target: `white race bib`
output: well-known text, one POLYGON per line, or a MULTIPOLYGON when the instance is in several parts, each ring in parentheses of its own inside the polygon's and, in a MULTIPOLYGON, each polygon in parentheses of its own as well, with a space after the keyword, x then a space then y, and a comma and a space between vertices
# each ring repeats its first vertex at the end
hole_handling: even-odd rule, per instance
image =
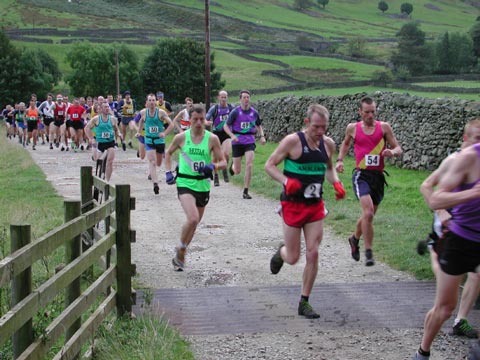
POLYGON ((365 155, 365 165, 368 166, 379 166, 380 164, 380 155, 376 155, 369 154, 365 155))
POLYGON ((320 183, 311 183, 305 188, 304 193, 304 197, 308 199, 311 198, 320 198, 322 186, 320 183))
POLYGON ((102 132, 101 134, 101 138, 104 139, 109 139, 110 137, 110 132, 102 132))
POLYGON ((155 134, 159 132, 159 130, 158 126, 151 126, 150 128, 149 126, 149 131, 151 134, 155 134))

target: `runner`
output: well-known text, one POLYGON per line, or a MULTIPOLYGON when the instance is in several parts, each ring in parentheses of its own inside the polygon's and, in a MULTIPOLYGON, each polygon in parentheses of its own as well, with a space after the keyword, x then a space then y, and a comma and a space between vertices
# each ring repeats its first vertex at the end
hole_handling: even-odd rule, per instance
MULTIPOLYGON (((161 166, 165 149, 165 137, 173 130, 172 121, 168 116, 166 112, 156 107, 156 98, 155 94, 149 94, 147 97, 147 108, 141 110, 141 117, 138 125, 138 129, 142 129, 145 128, 145 137, 144 135, 146 155, 149 162, 149 174, 153 183, 153 191, 157 196, 159 192, 157 168, 161 166), (168 127, 165 129, 164 123, 168 123, 168 127)), ((137 129, 137 139, 141 134, 137 129)))
POLYGON ((460 151, 453 163, 443 174, 439 180, 437 190, 432 193, 428 200, 428 204, 432 210, 445 209, 451 208, 452 217, 448 225, 448 231, 444 239, 442 249, 439 255, 439 269, 436 275, 436 294, 434 307, 426 314, 423 337, 419 348, 413 359, 429 360, 431 347, 434 339, 445 321, 450 317, 456 306, 458 298, 458 289, 465 273, 478 271, 480 261, 480 142, 460 151))
POLYGON ((126 147, 127 127, 129 130, 129 137, 128 146, 133 149, 132 140, 136 132, 134 120, 135 115, 136 111, 136 106, 135 101, 131 97, 130 91, 125 91, 123 95, 124 99, 120 100, 118 107, 118 112, 120 116, 121 121, 120 125, 122 136, 122 149, 126 152, 126 147))
POLYGON ((19 143, 23 145, 25 148, 26 144, 26 135, 27 137, 26 130, 27 130, 26 117, 25 103, 24 102, 20 102, 17 106, 16 104, 16 109, 14 110, 13 115, 15 119, 16 127, 18 132, 19 140, 18 138, 19 143))
POLYGON ((27 144, 32 138, 32 150, 36 150, 37 141, 38 137, 38 122, 41 121, 39 112, 36 106, 36 102, 35 98, 30 99, 30 104, 26 112, 25 116, 27 124, 27 144))
POLYGON ((54 105, 54 112, 53 133, 50 137, 50 142, 52 145, 52 141, 55 141, 55 146, 58 148, 61 141, 62 144, 60 150, 63 151, 68 151, 68 140, 65 135, 66 129, 66 123, 65 125, 67 107, 61 94, 57 94, 56 101, 54 105), (66 146, 65 148, 64 143, 66 146))
POLYGON ((186 216, 186 221, 182 227, 179 246, 175 250, 175 256, 172 261, 175 271, 184 271, 186 250, 193 238, 197 226, 201 220, 209 200, 210 184, 209 178, 211 178, 215 169, 224 169, 227 164, 223 156, 220 142, 217 136, 205 130, 205 109, 199 105, 193 105, 190 114, 191 128, 175 136, 166 153, 165 167, 167 184, 171 185, 175 183, 175 179, 171 171, 172 167, 172 157, 176 150, 180 150, 177 177, 177 185, 178 197, 186 216))
POLYGON ((356 224, 356 228, 353 235, 348 239, 351 249, 352 258, 356 261, 360 260, 359 240, 363 233, 365 245, 365 266, 374 266, 372 247, 374 234, 373 220, 379 205, 383 198, 385 181, 384 174, 384 158, 402 155, 402 150, 393 133, 391 126, 385 122, 376 120, 376 103, 371 97, 363 97, 360 102, 359 113, 361 117, 361 121, 349 124, 346 129, 345 137, 341 145, 336 165, 336 172, 344 173, 343 159, 347 154, 352 141, 354 145, 354 149, 356 164, 352 179, 354 192, 360 202, 362 213, 356 224), (391 148, 386 148, 387 143, 391 148))
POLYGON ((107 160, 105 174, 105 178, 107 182, 109 181, 113 172, 113 163, 115 155, 115 134, 118 134, 121 138, 121 133, 118 127, 116 118, 110 114, 110 108, 107 102, 102 102, 100 109, 101 113, 91 119, 85 128, 85 133, 91 144, 93 144, 94 136, 91 130, 95 128, 95 141, 97 144, 97 151, 101 153, 107 151, 107 160))
POLYGON ((318 272, 318 248, 323 237, 323 220, 326 215, 323 198, 323 185, 325 178, 334 185, 337 200, 345 198, 345 191, 332 164, 332 157, 335 150, 335 144, 333 140, 325 135, 328 126, 329 114, 328 110, 322 105, 316 104, 309 106, 305 120, 305 129, 294 134, 287 135, 280 143, 265 164, 265 171, 276 181, 284 185, 284 190, 281 195, 281 213, 284 223, 284 241, 273 256, 270 265, 271 273, 277 274, 285 262, 291 265, 296 264, 300 258, 301 248, 301 235, 303 229, 306 251, 306 265, 304 270, 298 314, 310 319, 319 318, 319 314, 314 311, 309 302, 309 298, 318 272), (277 166, 284 162, 283 174, 277 166))
MULTIPOLYGON (((231 146, 231 140, 227 133, 224 130, 224 126, 228 118, 229 113, 233 110, 234 106, 228 103, 228 93, 223 90, 219 92, 217 98, 219 103, 212 106, 207 113, 206 117, 207 121, 207 126, 212 128, 213 133, 218 136, 222 145, 222 148, 227 164, 229 161, 231 146)), ((229 181, 227 169, 223 169, 223 174, 224 182, 228 183, 229 181)), ((215 171, 214 178, 214 186, 219 186, 219 179, 217 171, 215 171)))
POLYGON ((232 154, 233 160, 229 170, 231 176, 240 174, 241 170, 241 160, 245 155, 245 171, 244 180, 243 199, 250 199, 252 198, 248 192, 251 180, 253 168, 254 152, 256 147, 255 140, 255 134, 260 134, 260 142, 263 146, 266 142, 264 132, 261 126, 262 122, 258 113, 254 108, 250 106, 250 93, 247 89, 240 92, 240 99, 241 105, 230 112, 227 122, 224 126, 224 130, 232 140, 232 154))
POLYGON ((9 104, 7 104, 5 108, 2 112, 2 117, 4 118, 7 130, 6 133, 7 138, 10 139, 15 136, 15 132, 16 128, 15 127, 14 112, 14 108, 9 104))
POLYGON ((193 101, 191 98, 187 97, 186 99, 185 97, 185 108, 180 111, 175 117, 173 121, 174 122, 174 126, 177 128, 178 132, 182 132, 187 130, 190 128, 191 122, 190 124, 189 114, 193 106, 193 101))
POLYGON ((43 116, 43 123, 44 123, 47 136, 47 140, 50 144, 50 149, 53 149, 53 145, 51 140, 54 137, 53 128, 49 127, 54 120, 54 109, 53 94, 49 93, 46 100, 42 102, 38 109, 43 116))
POLYGON ((69 128, 72 140, 72 149, 77 149, 84 150, 83 140, 84 124, 84 120, 86 117, 86 113, 84 107, 80 103, 79 98, 73 98, 73 104, 67 109, 67 115, 69 126, 69 128))

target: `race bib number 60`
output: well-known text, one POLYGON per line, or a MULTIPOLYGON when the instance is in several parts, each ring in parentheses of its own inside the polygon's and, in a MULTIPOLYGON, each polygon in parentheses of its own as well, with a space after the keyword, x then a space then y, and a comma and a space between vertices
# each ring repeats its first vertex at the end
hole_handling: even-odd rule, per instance
POLYGON ((304 197, 307 198, 320 198, 322 185, 319 183, 311 183, 305 188, 304 193, 304 197))
POLYGON ((380 164, 380 155, 376 155, 368 154, 365 157, 365 165, 368 166, 379 166, 380 164))

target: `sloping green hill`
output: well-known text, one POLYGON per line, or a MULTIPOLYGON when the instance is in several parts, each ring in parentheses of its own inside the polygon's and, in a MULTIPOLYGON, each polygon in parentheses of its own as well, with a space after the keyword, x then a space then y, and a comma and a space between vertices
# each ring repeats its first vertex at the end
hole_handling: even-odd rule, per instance
MULTIPOLYGON (((244 87, 258 89, 289 85, 310 81, 325 81, 325 76, 331 67, 323 67, 318 58, 334 48, 341 53, 345 51, 346 44, 351 37, 362 36, 368 39, 368 52, 373 60, 378 61, 370 67, 361 65, 362 71, 371 72, 386 62, 395 44, 395 33, 406 23, 412 20, 418 21, 429 38, 434 38, 445 32, 467 32, 480 14, 480 0, 457 1, 449 0, 410 0, 414 10, 410 17, 400 14, 400 6, 406 0, 386 0, 390 8, 384 14, 377 8, 378 0, 331 0, 324 10, 318 4, 302 12, 294 9, 294 0, 210 0, 212 48, 217 51, 216 58, 218 67, 224 74, 228 88, 238 89, 244 87), (308 39, 311 52, 299 51, 299 39, 308 39)), ((124 42, 133 45, 141 58, 148 52, 150 46, 162 37, 191 37, 204 41, 204 0, 195 0, 1 0, 0 13, 3 28, 17 46, 43 47, 55 57, 64 73, 70 70, 64 62, 63 56, 73 41, 84 40, 101 43, 124 42)), ((365 78, 352 68, 351 72, 343 74, 346 81, 365 78)))

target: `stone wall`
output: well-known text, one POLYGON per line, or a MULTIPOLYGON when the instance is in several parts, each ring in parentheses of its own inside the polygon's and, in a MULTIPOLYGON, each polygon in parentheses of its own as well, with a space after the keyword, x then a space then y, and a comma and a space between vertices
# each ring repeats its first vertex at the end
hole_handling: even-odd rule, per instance
MULTIPOLYGON (((390 123, 397 138, 403 149, 404 153, 402 157, 391 162, 395 165, 403 168, 432 170, 437 167, 443 158, 458 148, 462 140, 463 128, 466 122, 475 117, 480 117, 480 101, 471 101, 448 98, 438 99, 429 99, 395 93, 384 93, 378 92, 373 95, 377 103, 379 119, 390 123)), ((358 119, 359 100, 366 94, 356 94, 337 97, 327 96, 309 97, 285 97, 272 100, 255 102, 254 106, 260 113, 267 138, 274 141, 280 141, 286 134, 301 130, 308 105, 318 103, 327 107, 330 112, 330 119, 328 135, 333 138, 338 147, 342 142, 347 124, 358 119)))

